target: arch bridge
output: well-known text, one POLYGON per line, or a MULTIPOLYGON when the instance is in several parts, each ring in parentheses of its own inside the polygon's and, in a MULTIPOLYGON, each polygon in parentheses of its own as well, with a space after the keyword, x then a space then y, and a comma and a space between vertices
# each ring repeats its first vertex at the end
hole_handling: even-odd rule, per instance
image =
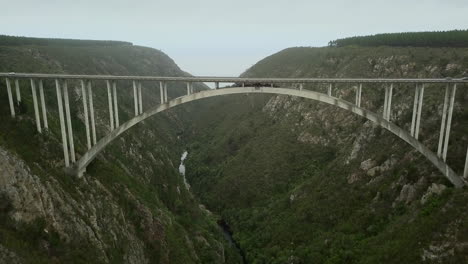
POLYGON ((182 104, 206 98, 223 95, 242 94, 273 94, 294 96, 314 100, 344 109, 369 120, 388 130, 410 145, 419 152, 427 159, 456 187, 462 187, 467 184, 468 176, 468 147, 463 174, 459 175, 446 163, 455 97, 457 85, 467 84, 468 80, 464 79, 372 79, 298 78, 247 78, 225 77, 169 77, 135 76, 75 75, 53 74, 6 73, 0 73, 0 77, 5 78, 11 115, 15 119, 15 98, 17 103, 21 103, 20 79, 29 79, 33 102, 36 126, 39 133, 44 129, 48 129, 47 114, 47 109, 44 98, 44 89, 43 80, 54 80, 55 84, 64 158, 64 164, 67 172, 80 177, 84 174, 86 168, 105 147, 120 135, 135 125, 158 113, 182 104), (445 89, 445 95, 442 101, 443 107, 437 153, 433 152, 418 139, 420 127, 425 84, 440 84, 440 89, 445 89), (75 155, 73 129, 70 114, 69 98, 67 81, 79 81, 81 85, 81 100, 83 104, 84 121, 86 130, 87 151, 77 160, 75 155), (392 102, 392 95, 394 86, 401 84, 413 84, 415 90, 411 126, 408 132, 391 121, 392 102), (110 132, 97 141, 93 95, 93 83, 98 80, 105 81, 107 85, 107 90, 110 132), (128 89, 132 87, 116 87, 119 81, 131 81, 133 85, 134 117, 120 125, 117 95, 118 89, 128 89), (384 86, 384 104, 382 113, 376 113, 361 107, 362 87, 370 84, 379 84, 384 86), (143 110, 141 81, 154 82, 160 93, 160 103, 143 110), (334 85, 342 83, 357 84, 354 103, 333 96, 332 92, 334 85), (187 90, 185 95, 175 98, 168 98, 168 82, 181 82, 186 83, 187 90), (200 82, 211 82, 215 84, 215 89, 195 91, 192 84, 200 82), (324 93, 304 89, 304 84, 317 84, 326 85, 328 91, 324 93), (235 83, 231 86, 220 88, 220 83, 235 83), (14 91, 16 95, 14 100, 14 91))

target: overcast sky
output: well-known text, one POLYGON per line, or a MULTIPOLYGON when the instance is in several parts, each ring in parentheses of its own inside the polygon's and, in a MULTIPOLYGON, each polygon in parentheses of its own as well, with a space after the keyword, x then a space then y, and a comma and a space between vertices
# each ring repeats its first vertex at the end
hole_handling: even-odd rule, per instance
POLYGON ((0 34, 41 37, 118 40, 130 41, 137 45, 149 46, 161 50, 173 58, 182 69, 195 75, 237 76, 262 58, 288 47, 299 46, 326 46, 329 40, 350 36, 390 32, 462 29, 468 29, 468 0, 296 0, 167 0, 163 1, 153 0, 0 0, 0 34))

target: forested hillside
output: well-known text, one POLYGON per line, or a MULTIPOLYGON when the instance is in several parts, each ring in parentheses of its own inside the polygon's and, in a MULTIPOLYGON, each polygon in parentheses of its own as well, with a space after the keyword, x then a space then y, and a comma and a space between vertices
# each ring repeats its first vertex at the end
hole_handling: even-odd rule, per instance
POLYGON ((468 30, 455 30, 451 31, 421 32, 413 32, 393 33, 379 34, 367 36, 358 36, 334 40, 329 42, 329 46, 337 47, 352 46, 368 46, 372 47, 383 46, 406 47, 468 47, 468 30))
MULTIPOLYGON (((225 238, 211 215, 199 208, 198 202, 184 186, 183 180, 177 169, 185 145, 182 136, 185 132, 183 118, 190 118, 189 110, 178 116, 171 112, 159 115, 134 128, 108 147, 103 154, 89 166, 85 176, 80 179, 64 174, 55 89, 53 81, 44 81, 49 129, 42 134, 36 133, 29 80, 20 81, 22 104, 16 106, 17 119, 10 118, 4 78, 0 84, 0 195, 0 263, 237 263, 241 262, 240 256, 225 238)), ((43 40, 0 37, 0 72, 14 72, 178 76, 187 75, 165 54, 154 49, 118 43, 66 40, 43 40)), ((79 82, 69 81, 75 144, 78 156, 85 152, 86 144, 79 82)), ((109 131, 109 119, 105 82, 95 81, 93 85, 95 95, 94 100, 98 139, 109 131)), ((131 83, 117 82, 121 122, 128 120, 133 114, 133 103, 131 83)), ((160 102, 159 93, 153 83, 143 83, 143 105, 145 109, 160 102)), ((183 93, 186 87, 181 84, 169 84, 169 97, 173 98, 183 93)), ((207 89, 204 85, 199 84, 194 89, 207 89)))
MULTIPOLYGON (((195 132, 189 152, 187 176, 194 192, 208 208, 221 215, 229 225, 250 263, 464 263, 468 261, 468 195, 466 189, 455 189, 425 158, 394 135, 372 123, 343 110, 308 100, 285 96, 260 96, 246 95, 209 100, 207 108, 198 108, 199 114, 191 123, 195 132)), ((394 78, 459 77, 468 75, 468 49, 438 48, 344 47, 326 48, 289 48, 263 59, 245 72, 242 77, 334 77, 363 78, 390 77, 394 78)), ((452 132, 450 139, 448 163, 457 173, 462 174, 468 141, 468 87, 459 86, 456 95, 452 132)), ((426 85, 420 139, 433 150, 437 150, 444 86, 426 85)), ((414 85, 395 85, 391 120, 408 131, 411 120, 414 85)), ((366 109, 381 113, 384 99, 384 85, 363 85, 363 104, 366 109)), ((353 102, 357 84, 342 84, 333 87, 333 95, 353 102)), ((305 85, 304 89, 326 92, 327 85, 305 85)))

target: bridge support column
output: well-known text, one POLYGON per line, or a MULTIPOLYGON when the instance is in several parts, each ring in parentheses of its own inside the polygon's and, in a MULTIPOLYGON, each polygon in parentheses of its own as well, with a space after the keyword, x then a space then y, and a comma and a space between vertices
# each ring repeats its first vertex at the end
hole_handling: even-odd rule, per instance
POLYGON ((132 81, 133 88, 134 102, 134 111, 136 117, 139 113, 138 99, 137 90, 137 86, 136 81, 132 81))
POLYGON ((424 90, 424 84, 420 85, 422 86, 417 85, 416 87, 414 100, 413 111, 411 129, 411 135, 417 139, 418 139, 420 123, 422 107, 424 90))
POLYGON ((138 110, 139 108, 139 114, 142 114, 143 112, 142 95, 142 87, 141 82, 138 82, 138 97, 139 105, 138 110))
POLYGON ((10 109, 11 115, 14 119, 15 115, 15 112, 13 100, 11 88, 11 84, 9 79, 7 77, 6 80, 7 90, 8 96, 10 109))
POLYGON ((303 84, 301 83, 299 87, 299 90, 302 91, 303 89, 303 84))
MULTIPOLYGON (((457 85, 455 84, 454 84, 450 92, 450 99, 448 108, 448 112, 445 131, 444 141, 441 152, 442 152, 442 158, 445 162, 447 156, 448 146, 450 135, 451 126, 453 111, 455 97, 457 85)), ((442 135, 443 134, 439 135, 442 136, 442 135)))
POLYGON ((194 92, 194 90, 193 83, 190 83, 190 94, 193 94, 194 92))
POLYGON ((422 108, 424 91, 424 84, 422 84, 419 89, 420 89, 419 94, 419 101, 418 105, 417 118, 415 128, 415 138, 418 139, 420 127, 421 119, 422 108))
POLYGON ((55 81, 56 85, 56 90, 58 106, 59 114, 60 126, 61 128, 62 144, 64 156, 65 167, 69 167, 70 166, 68 150, 68 144, 66 132, 65 127, 64 114, 63 105, 62 90, 61 92, 60 82, 57 78, 55 81))
POLYGON ((116 81, 114 81, 112 82, 113 92, 113 99, 115 122, 115 127, 118 128, 119 126, 119 120, 118 105, 117 92, 116 85, 116 81))
POLYGON ((88 80, 87 82, 89 101, 90 112, 91 124, 92 144, 94 146, 97 142, 96 132, 95 123, 94 111, 93 98, 92 86, 91 81, 88 80))
POLYGON ((245 83, 243 81, 242 85, 243 89, 245 87, 245 83))
POLYGON ((168 101, 168 96, 167 87, 167 83, 164 83, 164 102, 167 103, 168 101))
POLYGON ((391 106, 392 100, 393 84, 391 84, 390 87, 385 87, 385 99, 383 116, 385 120, 389 121, 391 116, 391 106))
POLYGON ((187 95, 190 95, 190 84, 188 81, 186 84, 187 91, 187 95))
POLYGON ((41 125, 40 116, 38 105, 37 95, 36 90, 35 80, 34 79, 30 79, 31 85, 32 94, 33 102, 35 117, 36 124, 37 130, 40 133, 42 133, 41 125))
POLYGON ((70 109, 69 102, 68 87, 67 82, 68 81, 64 80, 63 85, 63 91, 65 106, 65 110, 67 125, 68 132, 68 136, 70 151, 71 162, 74 163, 76 162, 75 155, 73 137, 73 132, 71 120, 70 109))
POLYGON ((329 95, 327 96, 332 96, 332 83, 330 83, 328 89, 327 94, 329 95))
POLYGON ((448 83, 445 90, 444 103, 442 113, 441 125, 439 137, 439 141, 437 155, 440 159, 442 156, 442 150, 444 134, 446 126, 446 122, 447 112, 449 97, 449 85, 448 83))
POLYGON ((43 117, 43 121, 44 129, 48 129, 48 125, 47 112, 46 107, 44 94, 43 87, 43 81, 41 80, 39 80, 39 93, 41 104, 42 111, 43 117))
POLYGON ((81 85, 81 89, 83 105, 85 126, 86 131, 87 147, 88 150, 91 149, 91 139, 89 125, 88 105, 87 102, 86 89, 85 82, 84 80, 80 80, 81 85))
POLYGON ((465 180, 468 180, 468 149, 467 147, 467 151, 465 163, 464 172, 463 176, 465 180))
POLYGON ((162 105, 164 102, 164 90, 163 86, 164 88, 164 83, 162 82, 160 82, 160 101, 162 105))
POLYGON ((109 80, 106 81, 107 86, 108 102, 109 109, 109 113, 110 125, 111 131, 114 130, 114 122, 113 111, 112 100, 111 89, 111 85, 109 80))
POLYGON ((17 102, 18 106, 21 102, 22 101, 21 96, 20 90, 19 81, 17 78, 15 81, 16 94, 17 102))
POLYGON ((215 89, 219 89, 219 82, 215 82, 215 89))
POLYGON ((362 84, 359 84, 357 88, 356 95, 356 103, 355 103, 357 107, 360 107, 361 105, 361 100, 362 88, 362 84))

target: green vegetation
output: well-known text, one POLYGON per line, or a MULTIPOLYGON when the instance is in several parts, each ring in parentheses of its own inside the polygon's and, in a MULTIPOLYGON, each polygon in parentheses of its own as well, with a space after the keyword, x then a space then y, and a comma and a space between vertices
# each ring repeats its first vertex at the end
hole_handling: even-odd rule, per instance
MULTIPOLYGON (((449 244, 454 254, 441 259, 441 263, 464 263, 468 255, 466 249, 456 248, 456 243, 466 243, 465 223, 468 219, 465 208, 468 198, 466 190, 454 190, 433 166, 402 141, 383 129, 373 127, 351 114, 333 107, 305 100, 288 97, 232 96, 228 98, 208 100, 197 106, 198 115, 191 120, 193 132, 187 163, 188 172, 187 177, 195 193, 208 208, 221 215, 229 225, 250 263, 421 263, 423 254, 432 245, 449 244), (397 163, 389 169, 369 175, 360 168, 361 162, 371 158, 379 166, 394 159, 397 163), (439 196, 435 194, 422 205, 421 198, 432 183, 443 184, 449 188, 439 196), (399 199, 404 185, 413 186, 416 195, 408 202, 399 199), (354 159, 349 159, 357 141, 361 145, 354 159), (445 235, 453 229, 460 233, 445 235), (348 182, 353 176, 358 180, 352 183, 348 182)), ((422 77, 464 76, 468 67, 468 49, 434 48, 344 47, 340 48, 290 48, 268 57, 256 64, 241 76, 248 77, 422 77)), ((434 85, 427 85, 424 100, 423 121, 420 138, 432 148, 437 145, 440 118, 438 114, 444 90, 434 85)), ((450 142, 450 165, 461 173, 468 143, 465 114, 460 110, 455 111, 450 142)), ((414 87, 405 85, 394 86, 393 108, 393 121, 405 128, 409 126, 414 87)), ((384 86, 365 85, 363 95, 365 108, 381 113, 384 86)), ((353 101, 355 85, 337 85, 333 91, 334 96, 353 101)), ((456 100, 458 105, 468 105, 467 89, 459 89, 456 100)), ((326 85, 304 85, 305 89, 326 92, 326 85)))
MULTIPOLYGON (((16 210, 6 192, 0 190, 0 245, 17 255, 27 263, 103 263, 105 259, 111 263, 138 263, 138 259, 145 259, 152 263, 217 263, 224 257, 226 263, 240 263, 240 257, 233 247, 226 241, 216 223, 216 219, 199 208, 198 202, 185 188, 181 177, 176 169, 184 146, 176 138, 183 130, 179 120, 175 119, 171 113, 159 115, 148 121, 138 130, 134 129, 106 149, 103 158, 99 158, 88 167, 85 179, 73 178, 63 172, 63 160, 54 82, 44 81, 46 103, 48 110, 49 130, 41 134, 36 133, 29 80, 20 81, 23 103, 15 108, 18 114, 16 120, 10 117, 5 84, 4 79, 0 84, 0 146, 17 156, 27 164, 38 178, 38 185, 50 185, 51 189, 46 189, 45 194, 51 196, 52 189, 59 194, 51 198, 56 209, 45 216, 39 214, 32 222, 14 221, 10 215, 16 210), (64 211, 62 203, 73 208, 68 213, 64 211), (105 248, 99 248, 100 242, 105 248)), ((0 71, 104 74, 139 75, 185 75, 166 54, 153 49, 128 45, 95 45, 91 42, 83 45, 78 42, 69 45, 65 42, 59 42, 55 45, 10 46, 0 45, 0 57, 6 58, 0 67, 0 71)), ((69 81, 75 145, 78 154, 84 153, 86 148, 84 125, 81 120, 82 105, 78 82, 69 81)), ((98 138, 106 133, 108 124, 107 99, 104 82, 93 82, 98 138)), ((133 105, 131 82, 118 82, 117 86, 129 89, 119 89, 118 97, 121 123, 132 117, 133 105)), ((152 106, 160 100, 151 83, 143 83, 143 108, 152 106)), ((169 97, 176 97, 185 92, 184 84, 170 84, 169 97)), ((206 89, 205 85, 199 84, 195 89, 206 89)))
POLYGON ((422 32, 414 32, 392 33, 379 34, 368 36, 358 36, 334 40, 329 42, 329 46, 334 47, 357 46, 365 46, 372 47, 383 46, 406 47, 468 47, 468 30, 454 30, 450 31, 422 32))
POLYGON ((10 36, 4 35, 0 35, 0 46, 63 46, 75 47, 78 46, 130 46, 133 44, 129 42, 118 41, 100 40, 87 40, 65 39, 37 38, 29 37, 10 36))

